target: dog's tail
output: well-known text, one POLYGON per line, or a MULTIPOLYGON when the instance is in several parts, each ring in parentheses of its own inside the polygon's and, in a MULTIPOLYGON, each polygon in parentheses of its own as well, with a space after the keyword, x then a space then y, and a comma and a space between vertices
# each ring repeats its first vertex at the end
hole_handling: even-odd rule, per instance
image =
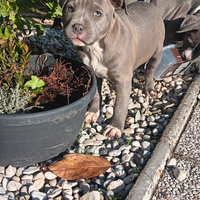
POLYGON ((157 7, 157 0, 151 0, 150 3, 151 3, 157 7))

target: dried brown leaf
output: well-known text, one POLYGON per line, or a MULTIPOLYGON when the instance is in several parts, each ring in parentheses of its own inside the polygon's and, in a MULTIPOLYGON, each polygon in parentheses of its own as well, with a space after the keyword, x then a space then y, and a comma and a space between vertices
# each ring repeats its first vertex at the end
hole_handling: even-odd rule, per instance
POLYGON ((69 180, 73 180, 83 178, 89 178, 97 176, 103 173, 111 166, 112 166, 109 161, 103 158, 90 155, 78 154, 70 154, 63 156, 62 160, 56 163, 49 166, 49 170, 59 177, 62 178, 69 180))

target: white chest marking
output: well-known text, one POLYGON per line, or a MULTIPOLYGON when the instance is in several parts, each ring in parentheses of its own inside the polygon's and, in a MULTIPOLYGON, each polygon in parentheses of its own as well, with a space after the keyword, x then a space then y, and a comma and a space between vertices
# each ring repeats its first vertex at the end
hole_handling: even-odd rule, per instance
POLYGON ((102 64, 103 56, 103 49, 100 47, 98 42, 97 42, 93 44, 95 45, 89 46, 87 46, 83 47, 84 53, 87 55, 83 58, 83 62, 92 70, 94 70, 95 74, 102 77, 103 78, 107 78, 107 74, 108 70, 107 67, 102 64))

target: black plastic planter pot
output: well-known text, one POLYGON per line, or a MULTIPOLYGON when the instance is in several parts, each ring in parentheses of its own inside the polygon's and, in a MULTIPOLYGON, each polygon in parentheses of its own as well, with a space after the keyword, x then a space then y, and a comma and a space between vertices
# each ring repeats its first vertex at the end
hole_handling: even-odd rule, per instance
POLYGON ((64 151, 71 145, 74 143, 77 136, 81 128, 88 105, 94 96, 96 89, 96 79, 93 73, 92 76, 92 86, 87 94, 83 97, 73 103, 59 108, 47 111, 37 113, 16 115, 0 115, 0 166, 6 166, 10 164, 17 167, 22 166, 26 166, 38 163, 49 159, 58 155, 64 151))

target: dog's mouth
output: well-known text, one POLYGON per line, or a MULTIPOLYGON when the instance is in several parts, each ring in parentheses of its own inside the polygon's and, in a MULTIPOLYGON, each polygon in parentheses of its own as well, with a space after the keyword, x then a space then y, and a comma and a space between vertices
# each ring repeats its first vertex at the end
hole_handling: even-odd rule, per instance
POLYGON ((84 41, 77 36, 77 37, 70 38, 70 39, 74 45, 79 46, 85 46, 86 44, 84 41))

